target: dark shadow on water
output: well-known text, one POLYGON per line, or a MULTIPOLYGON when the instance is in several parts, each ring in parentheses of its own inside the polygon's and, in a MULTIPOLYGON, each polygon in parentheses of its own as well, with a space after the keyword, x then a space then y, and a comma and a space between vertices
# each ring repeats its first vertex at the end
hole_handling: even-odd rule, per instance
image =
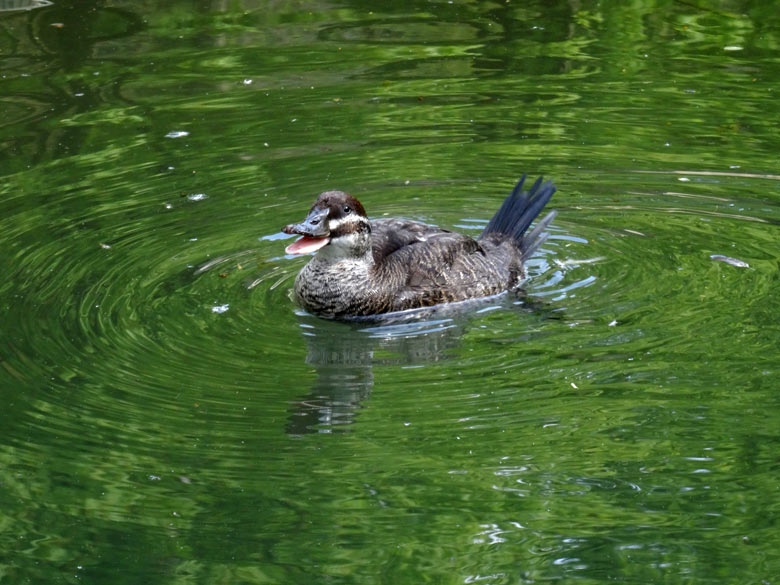
MULTIPOLYGON (((293 403, 286 427, 287 434, 347 432, 371 392, 374 384, 374 366, 414 367, 448 360, 456 356, 464 331, 475 318, 488 311, 503 310, 526 312, 548 312, 549 308, 545 303, 519 293, 427 309, 396 313, 377 318, 364 318, 350 322, 339 322, 318 318, 302 311, 298 313, 307 349, 306 362, 316 370, 316 379, 305 398, 293 403)), ((550 313, 550 318, 561 318, 559 313, 550 313)))
POLYGON ((0 0, 0 34, 6 37, 7 53, 0 52, 0 70, 17 84, 18 90, 4 96, 3 102, 12 106, 6 119, 0 116, 0 127, 15 125, 17 129, 8 140, 9 152, 33 152, 32 164, 80 153, 85 143, 93 138, 94 128, 90 125, 49 123, 45 121, 72 117, 123 102, 121 91, 124 78, 132 75, 132 38, 145 28, 142 15, 128 9, 109 6, 103 0, 58 0, 49 4, 30 0, 0 0), (23 7, 6 15, 3 11, 14 5, 23 7), (126 52, 116 50, 120 46, 129 47, 126 52))

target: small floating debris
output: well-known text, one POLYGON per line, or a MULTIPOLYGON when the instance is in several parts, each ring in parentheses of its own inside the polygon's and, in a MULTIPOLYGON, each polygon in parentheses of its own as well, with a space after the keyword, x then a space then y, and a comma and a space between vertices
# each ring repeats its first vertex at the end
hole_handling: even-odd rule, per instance
POLYGON ((167 138, 178 138, 185 137, 189 135, 189 132, 185 131, 170 131, 172 132, 168 132, 165 136, 167 138))
POLYGON ((221 305, 212 306, 211 311, 214 313, 218 314, 222 314, 228 311, 229 309, 229 304, 225 304, 221 305))
POLYGON ((713 260, 723 262, 739 268, 748 268, 749 264, 739 259, 723 255, 718 254, 714 254, 709 256, 713 260))
POLYGON ((193 202, 205 200, 208 196, 204 193, 196 193, 192 194, 188 194, 186 197, 189 201, 195 201, 193 202))

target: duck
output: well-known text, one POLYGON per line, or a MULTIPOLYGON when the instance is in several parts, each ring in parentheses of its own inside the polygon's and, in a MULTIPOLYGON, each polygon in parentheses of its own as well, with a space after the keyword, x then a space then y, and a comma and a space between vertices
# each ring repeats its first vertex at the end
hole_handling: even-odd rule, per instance
POLYGON ((548 237, 547 228, 557 214, 553 209, 529 231, 530 227, 557 190, 552 181, 543 182, 542 176, 527 190, 522 189, 527 175, 523 175, 477 238, 421 222, 398 218, 370 219, 360 201, 346 192, 335 190, 320 193, 303 221, 283 226, 282 233, 302 236, 286 247, 285 253, 291 255, 314 255, 296 276, 293 289, 295 300, 305 311, 321 317, 346 320, 353 318, 376 316, 491 296, 519 289, 526 278, 525 263, 548 237))

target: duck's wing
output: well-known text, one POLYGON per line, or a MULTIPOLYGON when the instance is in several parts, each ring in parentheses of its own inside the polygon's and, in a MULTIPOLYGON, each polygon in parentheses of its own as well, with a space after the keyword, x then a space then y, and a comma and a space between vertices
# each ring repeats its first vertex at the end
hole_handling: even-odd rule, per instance
POLYGON ((376 263, 382 263, 387 257, 408 246, 422 242, 426 242, 430 237, 439 234, 447 234, 452 233, 437 227, 414 221, 390 218, 371 221, 372 235, 372 253, 376 263))
POLYGON ((493 276, 494 269, 479 242, 462 234, 438 231, 418 241, 399 248, 383 260, 382 268, 388 281, 396 283, 396 310, 413 307, 426 306, 492 294, 497 279, 493 276))

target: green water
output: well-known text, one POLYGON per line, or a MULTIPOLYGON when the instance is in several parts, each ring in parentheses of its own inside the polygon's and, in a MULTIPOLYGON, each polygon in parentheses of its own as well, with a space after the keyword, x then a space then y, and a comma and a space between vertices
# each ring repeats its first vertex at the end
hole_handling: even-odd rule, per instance
POLYGON ((352 584, 723 583, 774 584, 780 579, 780 229, 780 15, 775 2, 398 2, 389 7, 369 2, 56 2, 52 7, 0 12, 0 515, 0 583, 352 584), (296 310, 287 293, 306 258, 285 257, 282 225, 301 219, 319 191, 338 187, 359 196, 371 216, 406 216, 477 235, 522 172, 552 178, 558 186, 551 237, 531 263, 526 297, 499 298, 469 311, 390 325, 328 323, 296 310))

